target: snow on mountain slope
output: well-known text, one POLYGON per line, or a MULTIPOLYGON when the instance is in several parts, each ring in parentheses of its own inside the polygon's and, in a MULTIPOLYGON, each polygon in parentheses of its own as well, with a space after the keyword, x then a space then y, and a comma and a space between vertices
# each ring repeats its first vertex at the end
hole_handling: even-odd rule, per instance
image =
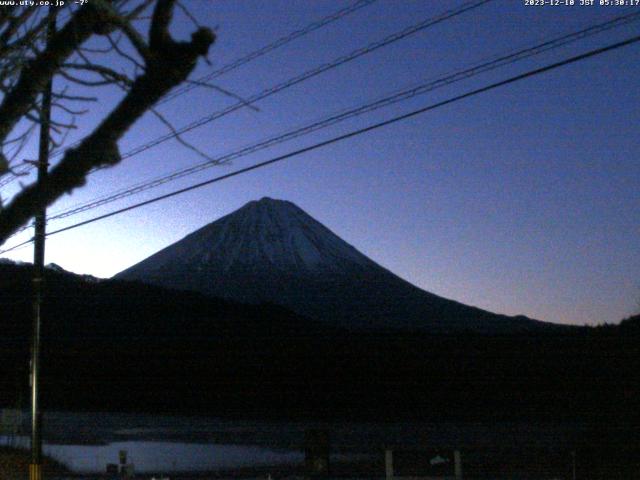
POLYGON ((217 264, 222 271, 228 271, 234 264, 245 265, 256 265, 261 264, 266 268, 273 268, 284 271, 300 269, 310 271, 324 270, 339 271, 352 264, 367 265, 372 263, 369 259, 347 244, 292 203, 264 198, 249 203, 237 211, 193 233, 180 242, 180 248, 176 251, 171 251, 170 259, 174 263, 176 253, 182 261, 187 262, 193 267, 217 264))
POLYGON ((421 290, 398 277, 369 259, 291 202, 265 198, 250 202, 238 210, 202 228, 117 275, 119 279, 136 280, 172 288, 191 290, 244 302, 279 304, 308 317, 356 329, 372 328, 413 329, 436 331, 508 331, 533 329, 545 324, 522 317, 506 317, 461 304, 421 290))

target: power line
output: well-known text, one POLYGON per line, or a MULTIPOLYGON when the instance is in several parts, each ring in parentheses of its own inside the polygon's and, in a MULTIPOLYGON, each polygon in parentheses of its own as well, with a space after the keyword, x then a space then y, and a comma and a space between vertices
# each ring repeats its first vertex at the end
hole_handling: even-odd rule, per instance
MULTIPOLYGON (((92 223, 169 198, 261 168, 356 136, 402 121, 473 96, 528 78, 614 50, 627 46, 640 41, 640 35, 628 39, 550 64, 471 91, 450 98, 390 119, 314 144, 248 167, 189 186, 142 202, 62 228, 49 232, 47 236, 53 235, 74 229, 92 223)), ((6 250, 0 251, 0 255, 32 241, 30 240, 6 250)))
MULTIPOLYGON (((249 104, 262 100, 284 90, 356 59, 442 22, 493 1, 494 0, 477 0, 465 3, 456 9, 448 10, 441 14, 434 17, 430 17, 420 22, 372 43, 339 57, 333 61, 314 68, 266 89, 242 101, 236 103, 228 107, 201 118, 181 128, 156 138, 121 155, 122 160, 132 157, 180 135, 223 117, 244 107, 249 104)), ((53 153, 53 156, 58 156, 64 152, 61 150, 53 153)), ((99 171, 105 167, 99 167, 91 172, 99 171)))
POLYGON ((26 174, 36 167, 30 164, 28 164, 16 169, 15 172, 6 172, 7 177, 1 180, 0 181, 0 189, 8 185, 20 177, 26 174))
MULTIPOLYGON (((317 21, 313 22, 302 28, 276 40, 275 41, 231 62, 208 74, 195 80, 198 84, 187 85, 172 92, 170 92, 156 104, 159 105, 201 86, 211 79, 219 77, 244 65, 268 53, 329 24, 373 3, 378 0, 361 0, 349 6, 337 11, 332 14, 317 21)), ((58 156, 68 149, 81 144, 81 139, 68 146, 63 150, 61 149, 53 152, 52 156, 58 156)))
MULTIPOLYGON (((463 4, 457 8, 448 10, 438 15, 428 18, 417 23, 353 51, 348 54, 339 57, 333 61, 319 66, 269 88, 251 97, 247 100, 239 102, 225 109, 215 112, 188 125, 135 148, 121 155, 122 160, 132 157, 181 134, 204 125, 235 111, 249 103, 255 102, 268 97, 327 71, 333 69, 421 31, 472 10, 494 0, 475 0, 463 4)), ((59 151, 51 154, 52 157, 63 153, 59 151)), ((89 172, 93 173, 105 167, 100 167, 89 172)), ((24 231, 24 227, 18 231, 24 231)))
MULTIPOLYGON (((244 107, 249 104, 262 100, 289 88, 354 60, 426 29, 479 7, 494 0, 477 0, 467 2, 455 9, 451 9, 433 17, 428 18, 417 23, 353 51, 348 54, 339 57, 331 62, 321 65, 266 89, 244 100, 231 105, 226 108, 212 113, 176 130, 156 138, 121 155, 121 160, 130 158, 178 136, 212 122, 244 107)), ((52 157, 62 155, 63 149, 52 153, 52 157)), ((91 174, 107 167, 98 167, 90 172, 91 174)), ((73 148, 73 144, 66 148, 73 148)))
MULTIPOLYGON (((302 28, 280 38, 269 44, 231 62, 197 79, 196 82, 205 83, 213 79, 221 76, 274 50, 346 16, 354 12, 370 5, 378 0, 360 0, 349 6, 339 10, 317 21, 313 22, 302 28)), ((169 93, 157 103, 160 104, 167 102, 192 90, 201 86, 197 84, 190 84, 177 89, 169 93)))
MULTIPOLYGON (((0 189, 10 184, 21 177, 25 176, 32 170, 36 168, 35 164, 29 163, 31 164, 25 164, 13 169, 13 171, 5 172, 0 178, 0 189)), ((68 6, 68 11, 61 14, 56 13, 56 18, 59 25, 71 19, 75 14, 72 10, 72 6, 68 6)), ((47 34, 46 29, 44 29, 33 38, 34 41, 45 38, 47 34)), ((50 157, 56 153, 51 151, 49 154, 50 157)))
MULTIPOLYGON (((228 107, 201 118, 181 128, 166 134, 133 149, 121 155, 121 159, 125 159, 141 153, 169 140, 227 115, 244 107, 248 104, 257 102, 325 72, 333 69, 423 30, 486 4, 494 0, 477 0, 472 2, 468 2, 455 9, 447 11, 437 16, 429 18, 361 48, 357 49, 346 55, 339 57, 333 61, 319 66, 262 91, 243 101, 238 102, 228 107)), ((93 170, 98 171, 103 167, 93 170)))
MULTIPOLYGON (((202 84, 228 73, 268 53, 284 46, 298 39, 324 27, 359 10, 369 6, 378 0, 359 0, 349 6, 343 8, 336 11, 331 14, 311 23, 280 38, 271 43, 249 53, 195 80, 198 84, 192 84, 184 86, 169 93, 156 104, 159 105, 165 103, 194 89, 202 86, 202 84)), ((7 179, 0 182, 0 188, 14 181, 17 177, 27 173, 34 167, 28 164, 26 167, 7 179)), ((51 152, 52 157, 58 156, 65 150, 73 147, 82 142, 80 140, 68 146, 63 150, 59 150, 51 152)))
POLYGON ((555 49, 586 37, 640 19, 640 11, 632 14, 621 16, 599 24, 549 40, 531 47, 500 56, 494 59, 429 81, 420 85, 394 94, 358 107, 350 109, 285 133, 251 145, 202 163, 178 170, 170 174, 124 188, 98 198, 72 207, 51 216, 50 220, 62 219, 142 192, 212 167, 247 155, 297 137, 311 133, 346 120, 411 98, 494 69, 555 49))
POLYGON ((33 238, 30 239, 22 242, 9 248, 0 251, 0 255, 16 250, 17 250, 30 244, 34 241, 33 238))

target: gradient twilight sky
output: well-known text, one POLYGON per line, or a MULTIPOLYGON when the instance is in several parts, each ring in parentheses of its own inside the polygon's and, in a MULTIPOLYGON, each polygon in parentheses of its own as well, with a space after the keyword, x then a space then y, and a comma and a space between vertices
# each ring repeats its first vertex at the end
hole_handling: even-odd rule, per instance
MULTIPOLYGON (((71 271, 109 277, 249 201, 265 196, 290 200, 375 261, 419 287, 442 296, 499 313, 520 314, 547 321, 581 324, 616 322, 640 309, 640 45, 636 44, 489 92, 302 156, 50 238, 47 242, 47 263, 54 262, 71 271)), ((640 8, 568 6, 526 7, 524 0, 497 0, 392 44, 256 103, 259 112, 246 108, 185 134, 185 138, 211 155, 219 155, 475 63, 610 19, 640 8)), ((215 84, 246 97, 464 2, 460 1, 381 0, 215 80, 215 84)), ((414 98, 410 100, 214 168, 112 204, 50 224, 52 230, 326 139, 561 59, 639 34, 640 20, 623 27, 414 98)), ((335 0, 184 0, 200 23, 217 28, 218 39, 209 56, 214 69, 350 4, 335 0)), ((121 166, 92 175, 86 187, 64 198, 51 208, 51 213, 201 161, 199 156, 172 140, 126 160, 121 166)), ((235 102, 211 90, 200 88, 158 107, 178 127, 235 102)), ((151 115, 142 119, 120 143, 123 153, 166 132, 166 128, 151 115)), ((116 92, 107 92, 70 141, 87 131, 117 98, 116 92)), ((173 25, 176 36, 185 36, 196 27, 178 11, 173 25)), ((30 262, 33 253, 28 246, 5 256, 30 262)), ((212 70, 202 61, 193 78, 212 70)), ((6 248, 29 237, 26 233, 7 242, 6 248)), ((33 157, 35 144, 24 153, 33 157)))

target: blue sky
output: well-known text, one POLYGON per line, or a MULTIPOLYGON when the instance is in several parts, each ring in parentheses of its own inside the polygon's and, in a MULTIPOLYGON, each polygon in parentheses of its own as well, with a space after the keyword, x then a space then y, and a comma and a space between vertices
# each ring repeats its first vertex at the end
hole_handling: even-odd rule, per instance
MULTIPOLYGON (((427 291, 496 312, 526 315, 543 320, 576 324, 614 322, 639 310, 640 297, 640 134, 640 48, 637 44, 474 97, 288 161, 53 237, 47 241, 47 260, 73 271, 108 277, 252 200, 265 196, 291 200, 378 263, 427 291)), ((478 62, 634 11, 615 7, 556 6, 530 7, 517 0, 496 0, 255 103, 259 111, 246 108, 188 133, 183 137, 210 155, 219 155, 478 62)), ((264 89, 463 3, 459 1, 379 1, 215 80, 216 84, 246 98, 264 89)), ((389 118, 536 67, 638 34, 640 21, 491 72, 486 73, 263 151, 106 206, 50 224, 52 230, 389 118)), ((350 4, 337 1, 283 1, 186 0, 199 22, 216 28, 218 39, 210 54, 211 66, 200 63, 195 78, 350 4)), ((121 166, 94 174, 84 189, 64 198, 51 208, 52 213, 203 160, 173 140, 126 160, 121 166)), ((178 127, 232 104, 234 100, 201 87, 158 107, 178 127)), ((149 114, 120 142, 123 153, 166 132, 166 128, 149 114)), ((70 140, 87 131, 117 99, 117 92, 105 91, 101 101, 70 140)), ((196 27, 178 11, 173 33, 184 37, 196 27)), ((7 254, 12 259, 31 260, 32 252, 29 247, 7 254)), ((14 237, 6 246, 28 237, 14 237)))

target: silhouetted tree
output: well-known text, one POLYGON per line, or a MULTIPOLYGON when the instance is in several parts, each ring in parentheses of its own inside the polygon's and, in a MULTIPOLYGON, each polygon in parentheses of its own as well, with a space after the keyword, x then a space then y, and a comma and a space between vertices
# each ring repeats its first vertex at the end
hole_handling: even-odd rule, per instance
POLYGON ((186 80, 196 65, 199 57, 206 56, 215 37, 210 29, 199 27, 192 33, 190 41, 175 41, 169 32, 174 10, 178 0, 91 0, 78 7, 53 9, 51 15, 47 9, 27 6, 0 7, 0 160, 0 181, 7 175, 19 175, 21 171, 16 159, 18 153, 40 121, 39 98, 53 76, 59 74, 64 80, 64 87, 53 92, 53 111, 69 116, 67 120, 52 119, 52 147, 61 147, 69 130, 75 127, 74 116, 84 113, 72 105, 87 104, 96 98, 77 93, 74 88, 86 89, 119 86, 123 92, 121 99, 96 127, 68 149, 51 170, 46 186, 36 182, 23 188, 5 205, 0 204, 0 244, 26 224, 38 210, 52 203, 61 196, 85 184, 87 174, 95 168, 114 166, 122 161, 117 142, 145 112, 152 110, 154 105, 165 93, 186 80), (49 16, 57 15, 59 28, 46 41, 49 16), (103 48, 88 47, 87 42, 98 35, 107 46, 103 48), (113 68, 114 63, 126 64, 125 72, 113 68), (12 156, 6 155, 9 148, 13 149, 12 156))

